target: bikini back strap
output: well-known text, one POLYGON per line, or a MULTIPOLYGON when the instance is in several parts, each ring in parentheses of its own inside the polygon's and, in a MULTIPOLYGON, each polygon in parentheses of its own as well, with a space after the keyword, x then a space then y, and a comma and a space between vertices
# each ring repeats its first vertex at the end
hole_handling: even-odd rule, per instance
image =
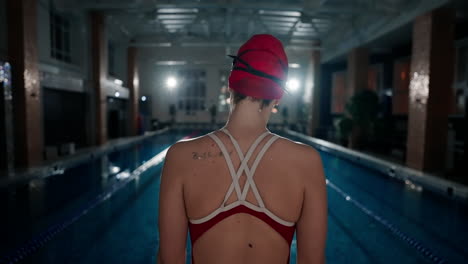
MULTIPOLYGON (((257 167, 260 161, 265 153, 268 149, 278 137, 275 135, 272 136, 262 148, 258 154, 253 164, 252 169, 248 168, 248 161, 250 160, 251 156, 258 145, 270 132, 266 132, 260 135, 253 143, 248 150, 245 157, 237 141, 231 134, 227 129, 222 129, 221 131, 228 135, 238 154, 241 164, 237 171, 235 177, 232 177, 233 181, 237 181, 237 185, 240 187, 238 180, 244 171, 245 172, 247 180, 241 193, 241 196, 237 199, 240 201, 245 201, 249 188, 250 186, 260 208, 265 208, 264 203, 253 179, 254 174, 257 167)), ((236 185, 236 182, 233 182, 227 192, 222 206, 225 206, 227 201, 236 185)), ((230 157, 228 157, 230 163, 232 164, 230 157)))

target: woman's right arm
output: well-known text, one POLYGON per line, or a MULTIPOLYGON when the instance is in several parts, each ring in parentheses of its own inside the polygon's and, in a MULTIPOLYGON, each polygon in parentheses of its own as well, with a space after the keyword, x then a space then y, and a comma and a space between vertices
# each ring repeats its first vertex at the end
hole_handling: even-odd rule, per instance
POLYGON ((325 263, 325 249, 327 229, 327 204, 326 185, 322 162, 319 155, 315 150, 308 148, 306 157, 307 159, 300 168, 303 175, 304 186, 303 201, 301 215, 297 223, 297 264, 306 264, 325 263))
POLYGON ((183 198, 183 179, 182 179, 184 163, 180 158, 181 153, 186 153, 180 149, 181 143, 177 143, 170 148, 167 154, 162 173, 161 179, 159 205, 159 228, 160 242, 157 258, 157 263, 164 264, 181 264, 185 263, 186 244, 188 228, 188 220, 185 211, 185 204, 183 198))

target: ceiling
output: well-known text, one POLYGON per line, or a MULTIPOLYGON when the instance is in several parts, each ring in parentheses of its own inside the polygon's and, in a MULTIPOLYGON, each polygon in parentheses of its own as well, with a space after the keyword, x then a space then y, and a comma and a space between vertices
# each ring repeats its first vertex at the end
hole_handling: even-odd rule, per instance
POLYGON ((78 10, 100 10, 107 16, 109 27, 122 32, 135 46, 168 46, 176 44, 187 46, 207 46, 236 45, 243 42, 250 36, 257 33, 270 33, 281 39, 286 46, 307 49, 318 48, 331 36, 340 35, 340 29, 346 28, 366 18, 371 19, 398 15, 409 2, 418 2, 423 0, 253 0, 198 0, 192 1, 176 0, 55 0, 56 6, 67 9, 78 10))

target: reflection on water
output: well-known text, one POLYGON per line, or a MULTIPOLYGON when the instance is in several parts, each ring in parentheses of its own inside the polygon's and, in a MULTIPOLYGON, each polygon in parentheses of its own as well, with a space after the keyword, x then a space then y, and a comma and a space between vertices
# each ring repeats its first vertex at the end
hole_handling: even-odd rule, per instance
POLYGON ((109 175, 109 160, 107 155, 105 156, 103 156, 100 160, 100 166, 101 184, 101 188, 105 188, 106 185, 107 187, 109 175))
POLYGON ((109 170, 111 174, 115 174, 119 173, 121 169, 120 168, 120 167, 112 165, 110 165, 109 168, 109 170))
MULTIPOLYGON (((172 142, 174 135, 161 135, 162 141, 157 143, 153 140, 144 144, 132 146, 89 161, 89 162, 65 170, 61 168, 51 168, 49 177, 33 180, 24 184, 18 184, 0 189, 1 207, 7 209, 5 216, 0 218, 0 257, 21 245, 36 235, 53 225, 71 217, 78 211, 90 204, 97 196, 117 183, 126 180, 131 176, 133 171, 140 167, 144 160, 150 160, 164 148, 168 146, 167 142, 172 142)), ((100 207, 100 221, 108 223, 112 222, 113 207, 100 207)), ((140 183, 138 174, 133 189, 137 190, 140 183)), ((159 161, 163 158, 157 156, 159 161)))
POLYGON ((29 210, 31 218, 34 219, 41 217, 41 216, 45 210, 45 188, 45 184, 43 179, 32 180, 28 185, 29 189, 28 191, 29 195, 29 210))
POLYGON ((123 171, 117 174, 116 177, 119 180, 123 180, 129 178, 131 176, 131 172, 130 174, 129 170, 124 170, 126 171, 123 171))

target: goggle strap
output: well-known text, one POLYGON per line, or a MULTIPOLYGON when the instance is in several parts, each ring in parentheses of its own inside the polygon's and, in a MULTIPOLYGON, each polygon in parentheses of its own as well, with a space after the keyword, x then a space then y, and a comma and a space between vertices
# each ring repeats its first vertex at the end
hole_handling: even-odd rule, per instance
POLYGON ((232 70, 240 70, 261 77, 269 79, 275 82, 287 93, 289 93, 287 89, 284 88, 285 84, 285 82, 279 78, 261 71, 255 69, 248 64, 248 63, 241 59, 237 56, 231 55, 227 55, 233 59, 233 65, 232 70), (248 68, 237 67, 239 66, 234 66, 236 62, 237 61, 238 61, 246 66, 248 68))

